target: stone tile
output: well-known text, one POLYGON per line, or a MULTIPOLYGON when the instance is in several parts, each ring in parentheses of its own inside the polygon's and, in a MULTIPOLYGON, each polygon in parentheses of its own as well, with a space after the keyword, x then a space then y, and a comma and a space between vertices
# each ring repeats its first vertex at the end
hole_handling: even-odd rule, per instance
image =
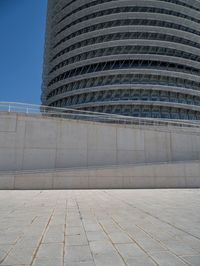
MULTIPOLYGON (((76 250, 77 255, 70 255, 81 259, 85 257, 85 261, 71 261, 71 265, 64 264, 68 266, 115 265, 124 265, 124 261, 128 265, 152 265, 151 256, 160 265, 199 265, 200 243, 198 239, 200 235, 200 210, 199 206, 200 194, 198 189, 167 190, 147 190, 78 190, 48 191, 0 191, 0 260, 4 260, 0 266, 29 265, 43 236, 42 243, 37 252, 33 265, 39 265, 46 266, 51 265, 58 266, 63 259, 63 245, 65 239, 65 250, 72 249, 76 250), (81 251, 82 247, 87 247, 85 252, 81 251), (65 215, 67 215, 66 227, 65 231, 65 215)), ((65 252, 65 259, 69 254, 65 252)))
POLYGON ((101 230, 101 227, 97 224, 84 224, 84 226, 85 230, 91 232, 95 232, 101 230))
POLYGON ((20 237, 20 234, 18 233, 14 234, 16 233, 8 233, 5 232, 1 234, 0 232, 0 245, 6 245, 11 244, 9 245, 15 244, 20 237))
POLYGON ((106 221, 108 220, 102 221, 100 219, 100 222, 102 225, 104 229, 108 234, 116 232, 119 232, 119 228, 118 227, 114 222, 106 221))
POLYGON ((111 251, 115 250, 113 246, 109 241, 109 240, 107 241, 93 241, 89 243, 91 251, 95 254, 95 253, 98 254, 105 254, 109 252, 113 252, 111 251))
POLYGON ((111 266, 125 266, 125 264, 121 258, 118 254, 117 252, 113 251, 114 252, 110 252, 102 254, 101 253, 99 254, 94 254, 94 258, 95 264, 97 266, 106 266, 104 265, 111 266))
POLYGON ((57 243, 49 243, 47 244, 41 244, 38 251, 36 255, 37 258, 43 258, 47 259, 52 258, 52 259, 61 258, 63 255, 63 244, 57 243))
POLYGON ((66 235, 79 235, 84 234, 84 230, 83 227, 77 226, 69 226, 71 227, 67 227, 66 230, 66 235))
POLYGON ((156 264, 147 256, 138 256, 134 257, 131 258, 126 260, 128 261, 126 261, 127 266, 153 266, 156 264))
POLYGON ((85 235, 68 235, 70 236, 66 236, 66 245, 72 246, 76 246, 77 244, 77 246, 82 245, 88 245, 88 241, 85 235))
POLYGON ((195 250, 199 251, 200 249, 200 240, 197 239, 193 237, 189 236, 186 237, 181 240, 183 241, 195 250))
POLYGON ((8 265, 23 264, 30 264, 33 258, 34 253, 35 249, 34 247, 29 246, 21 248, 21 247, 14 246, 7 256, 3 262, 4 265, 8 265))
POLYGON ((66 246, 65 251, 65 256, 64 260, 66 264, 67 262, 69 266, 71 263, 72 262, 85 262, 92 261, 93 259, 91 253, 90 247, 88 246, 66 246))
POLYGON ((199 252, 188 245, 186 242, 175 241, 173 240, 171 241, 167 241, 162 243, 168 248, 168 249, 174 253, 179 256, 190 255, 198 255, 198 253, 200 252, 200 248, 199 251, 199 252))
POLYGON ((196 256, 184 256, 183 258, 185 261, 193 266, 199 266, 200 264, 200 255, 196 256))
POLYGON ((43 239, 42 243, 47 243, 45 244, 50 243, 57 243, 55 242, 59 243, 62 243, 64 240, 64 234, 60 233, 56 234, 58 233, 50 233, 46 235, 43 239))
POLYGON ((123 243, 131 243, 132 241, 125 233, 121 232, 113 232, 115 233, 110 233, 109 236, 112 242, 115 243, 120 243, 118 244, 123 243))
POLYGON ((176 256, 168 252, 159 252, 151 254, 152 258, 160 265, 165 266, 173 266, 171 265, 181 266, 186 265, 185 263, 176 256))
POLYGON ((47 259, 36 258, 34 261, 33 266, 62 266, 62 261, 61 257, 60 259, 55 259, 51 258, 53 259, 49 259, 45 258, 47 259))
POLYGON ((86 261, 88 262, 71 262, 70 264, 68 263, 64 263, 64 266, 95 266, 94 262, 90 261, 86 261))
POLYGON ((167 248, 159 242, 149 238, 143 238, 145 239, 141 239, 137 240, 137 242, 145 251, 150 253, 158 251, 166 251, 167 248))
POLYGON ((105 239, 105 242, 108 238, 108 236, 102 231, 89 231, 91 232, 86 232, 86 234, 89 242, 90 241, 104 241, 105 239))
POLYGON ((22 238, 17 242, 16 246, 19 248, 23 249, 25 247, 37 247, 40 241, 40 237, 34 238, 35 237, 28 238, 24 237, 22 238))
POLYGON ((0 245, 0 262, 3 261, 3 260, 9 252, 13 246, 11 245, 0 245))
POLYGON ((116 244, 115 246, 121 255, 125 260, 129 260, 127 259, 137 256, 145 256, 145 254, 143 250, 135 244, 133 243, 129 243, 127 244, 116 244))

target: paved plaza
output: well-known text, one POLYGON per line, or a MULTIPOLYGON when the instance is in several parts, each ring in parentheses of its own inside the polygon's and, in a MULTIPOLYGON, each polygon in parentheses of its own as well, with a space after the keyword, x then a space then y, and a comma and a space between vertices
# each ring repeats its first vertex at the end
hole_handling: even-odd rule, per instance
POLYGON ((186 190, 77 190, 55 191, 0 191, 0 266, 22 265, 45 266, 65 266, 112 266, 169 265, 200 265, 200 189, 188 189, 186 190))

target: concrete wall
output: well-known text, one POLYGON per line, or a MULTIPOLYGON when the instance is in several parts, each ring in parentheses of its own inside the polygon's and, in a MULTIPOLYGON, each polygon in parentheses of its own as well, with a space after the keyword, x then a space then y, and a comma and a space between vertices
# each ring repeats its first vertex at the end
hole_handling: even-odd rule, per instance
POLYGON ((200 188, 200 161, 196 161, 192 162, 168 163, 155 164, 135 165, 101 168, 91 168, 72 170, 55 171, 31 173, 26 172, 5 174, 0 174, 0 189, 93 189, 120 188, 118 189, 127 188, 194 188, 200 188))
POLYGON ((21 114, 7 113, 0 112, 0 171, 30 170, 39 169, 51 169, 58 168, 79 167, 143 163, 194 160, 200 159, 200 131, 195 131, 195 129, 186 130, 182 129, 172 130, 167 129, 159 130, 147 128, 141 129, 137 127, 121 125, 112 125, 89 122, 31 116, 21 114))

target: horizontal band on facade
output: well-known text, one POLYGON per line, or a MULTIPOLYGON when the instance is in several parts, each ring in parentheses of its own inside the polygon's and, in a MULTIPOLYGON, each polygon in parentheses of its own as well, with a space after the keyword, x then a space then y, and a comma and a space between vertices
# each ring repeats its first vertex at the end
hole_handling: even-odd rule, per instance
POLYGON ((152 111, 156 108, 160 110, 160 114, 162 118, 200 119, 200 19, 199 15, 200 3, 194 0, 191 4, 184 0, 114 0, 91 0, 61 1, 49 0, 49 4, 47 24, 46 51, 44 65, 42 92, 42 102, 51 106, 77 108, 94 111, 149 117, 159 116, 159 110, 156 114, 152 111), (139 111, 134 110, 139 107, 139 111), (144 113, 143 108, 147 108, 144 113))

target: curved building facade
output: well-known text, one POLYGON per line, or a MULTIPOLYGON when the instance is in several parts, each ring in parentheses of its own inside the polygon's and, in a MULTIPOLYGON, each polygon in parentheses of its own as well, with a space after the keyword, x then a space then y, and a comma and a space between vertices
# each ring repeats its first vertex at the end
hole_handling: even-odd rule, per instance
POLYGON ((178 119, 191 119, 200 120, 200 2, 196 0, 76 0, 49 0, 47 22, 42 94, 42 103, 49 106, 73 108, 98 112, 102 112, 141 117, 148 117, 178 119))

